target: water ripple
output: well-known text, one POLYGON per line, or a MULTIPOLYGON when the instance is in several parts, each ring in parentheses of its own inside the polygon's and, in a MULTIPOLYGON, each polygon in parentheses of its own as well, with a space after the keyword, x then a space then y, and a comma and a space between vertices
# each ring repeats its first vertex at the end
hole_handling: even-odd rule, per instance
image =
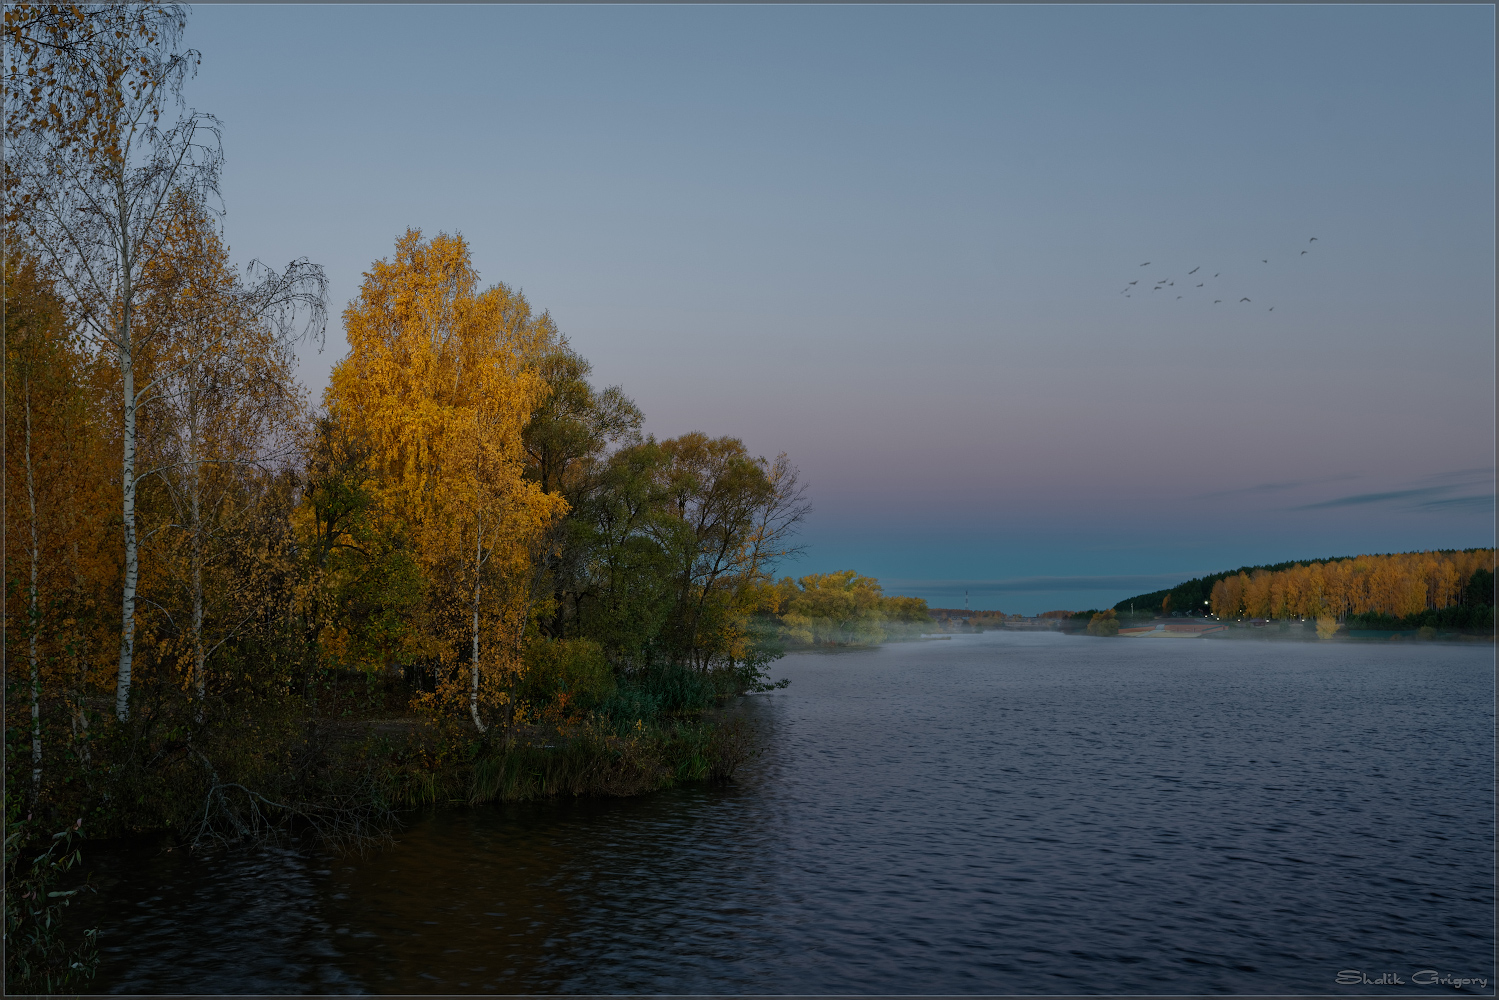
POLYGON ((567 802, 441 813, 416 820, 392 850, 362 861, 283 850, 189 858, 128 844, 96 850, 90 859, 113 880, 93 905, 105 918, 100 988, 116 992, 1011 993, 1366 993, 1383 987, 1335 985, 1340 969, 1485 978, 1494 989, 1494 680, 1492 647, 1277 644, 1205 640, 1169 644, 1000 633, 851 654, 791 656, 777 665, 792 687, 745 705, 767 752, 727 787, 684 789, 634 800, 567 802))

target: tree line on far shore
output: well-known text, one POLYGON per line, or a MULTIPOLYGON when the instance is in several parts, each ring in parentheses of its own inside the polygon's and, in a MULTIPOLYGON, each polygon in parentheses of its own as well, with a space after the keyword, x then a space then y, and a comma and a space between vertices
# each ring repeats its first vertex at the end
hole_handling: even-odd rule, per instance
POLYGON ((1116 613, 1210 615, 1223 619, 1329 618, 1348 625, 1377 628, 1424 627, 1493 630, 1495 549, 1444 550, 1313 560, 1243 568, 1186 581, 1176 587, 1129 598, 1113 606, 1116 613))

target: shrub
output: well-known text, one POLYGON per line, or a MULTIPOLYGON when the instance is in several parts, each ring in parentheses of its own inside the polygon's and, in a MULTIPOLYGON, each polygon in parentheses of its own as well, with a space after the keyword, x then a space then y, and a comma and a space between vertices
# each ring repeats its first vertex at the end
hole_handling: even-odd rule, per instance
POLYGON ((72 982, 90 980, 97 967, 96 929, 84 930, 81 944, 71 948, 62 938, 62 914, 76 892, 94 890, 87 884, 66 890, 55 887, 60 877, 81 861, 81 853, 73 843, 80 823, 53 836, 46 848, 23 866, 20 860, 28 823, 15 824, 4 841, 5 896, 5 987, 8 994, 31 991, 51 993, 72 982))
POLYGON ((1119 631, 1119 624, 1116 613, 1112 608, 1106 611, 1094 614, 1087 628, 1087 634, 1098 636, 1117 636, 1119 631))
POLYGON ((556 708, 567 712, 592 711, 608 701, 615 693, 617 686, 613 671, 605 656, 601 645, 589 639, 549 639, 535 642, 527 650, 525 656, 526 669, 520 692, 521 697, 539 709, 556 708))
POLYGON ((474 804, 542 799, 560 796, 629 796, 671 787, 683 781, 724 781, 754 752, 746 728, 737 721, 680 721, 657 727, 638 721, 618 732, 597 717, 586 723, 558 732, 552 744, 517 743, 493 747, 477 759, 468 800, 474 804))

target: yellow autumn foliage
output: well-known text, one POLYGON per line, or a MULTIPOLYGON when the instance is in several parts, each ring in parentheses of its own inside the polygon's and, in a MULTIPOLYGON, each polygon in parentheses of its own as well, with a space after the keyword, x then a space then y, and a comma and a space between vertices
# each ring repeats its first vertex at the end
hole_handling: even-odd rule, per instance
POLYGON ((405 537, 432 587, 423 652, 444 663, 469 659, 469 707, 481 728, 481 704, 507 704, 532 603, 529 582, 536 544, 568 507, 562 498, 525 479, 521 431, 548 391, 530 361, 557 338, 549 316, 533 317, 524 299, 499 284, 481 291, 463 237, 440 234, 430 240, 410 229, 399 239, 393 258, 376 262, 343 316, 351 353, 333 369, 325 399, 328 412, 365 442, 373 472, 371 491, 380 516, 390 530, 405 537))
POLYGON ((1227 577, 1216 582, 1211 593, 1211 609, 1218 618, 1341 618, 1370 613, 1404 617, 1432 609, 1441 610, 1455 604, 1463 588, 1476 570, 1495 568, 1495 549, 1464 551, 1435 551, 1382 555, 1364 555, 1349 559, 1301 564, 1279 571, 1262 570, 1227 577))

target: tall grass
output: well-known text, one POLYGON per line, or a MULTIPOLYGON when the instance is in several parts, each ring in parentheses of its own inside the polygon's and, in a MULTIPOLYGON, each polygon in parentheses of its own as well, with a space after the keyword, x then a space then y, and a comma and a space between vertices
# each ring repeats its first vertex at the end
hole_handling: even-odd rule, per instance
POLYGON ((470 803, 523 801, 564 796, 629 796, 672 787, 684 781, 726 780, 753 751, 742 723, 736 720, 691 720, 650 727, 638 721, 635 728, 621 735, 610 720, 597 716, 585 724, 559 732, 553 744, 518 743, 491 748, 475 762, 469 797, 470 803))

